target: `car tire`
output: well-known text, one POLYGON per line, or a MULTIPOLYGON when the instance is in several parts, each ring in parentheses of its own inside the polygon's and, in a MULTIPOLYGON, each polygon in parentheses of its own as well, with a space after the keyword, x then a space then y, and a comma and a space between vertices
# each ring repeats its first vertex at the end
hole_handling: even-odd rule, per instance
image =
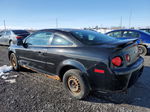
POLYGON ((145 56, 147 53, 147 48, 146 47, 142 45, 138 45, 138 50, 140 55, 145 56))
POLYGON ((14 70, 18 71, 19 69, 20 71, 20 67, 16 56, 14 53, 11 53, 10 56, 10 63, 14 70))
POLYGON ((81 77, 82 72, 80 70, 76 69, 71 69, 69 70, 64 74, 63 79, 63 84, 66 90, 69 92, 70 96, 76 99, 83 99, 88 96, 88 95, 90 91, 90 87, 89 89, 88 83, 82 75, 81 77))

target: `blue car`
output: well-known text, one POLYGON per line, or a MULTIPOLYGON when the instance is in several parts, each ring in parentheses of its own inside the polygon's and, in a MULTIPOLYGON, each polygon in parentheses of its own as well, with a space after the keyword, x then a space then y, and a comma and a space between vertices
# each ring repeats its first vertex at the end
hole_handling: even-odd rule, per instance
POLYGON ((139 29, 145 32, 150 33, 150 28, 145 29, 147 28, 143 29, 139 29))
POLYGON ((140 30, 130 29, 121 29, 119 30, 114 30, 106 33, 106 35, 113 37, 115 37, 119 39, 129 39, 138 38, 137 44, 138 42, 139 46, 138 44, 139 48, 139 53, 142 55, 150 54, 150 34, 146 32, 140 30))

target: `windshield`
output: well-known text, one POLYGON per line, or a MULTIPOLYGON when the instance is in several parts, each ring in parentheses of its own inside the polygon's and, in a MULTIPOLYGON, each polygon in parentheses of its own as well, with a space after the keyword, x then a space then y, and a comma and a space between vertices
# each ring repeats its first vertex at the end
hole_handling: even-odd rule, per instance
POLYGON ((140 29, 145 32, 150 33, 150 29, 140 29))
POLYGON ((106 35, 99 33, 95 31, 83 30, 75 30, 70 32, 80 41, 85 44, 92 45, 100 44, 107 43, 112 42, 110 41, 114 41, 117 40, 113 37, 110 37, 106 35))
POLYGON ((23 34, 28 34, 30 33, 25 30, 13 30, 13 31, 16 35, 23 34))

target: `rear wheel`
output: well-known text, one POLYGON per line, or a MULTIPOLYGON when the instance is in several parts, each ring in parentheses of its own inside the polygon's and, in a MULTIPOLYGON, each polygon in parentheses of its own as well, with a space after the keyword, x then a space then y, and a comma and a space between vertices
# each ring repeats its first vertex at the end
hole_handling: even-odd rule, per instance
POLYGON ((146 47, 142 45, 138 45, 138 50, 140 55, 145 56, 147 53, 147 48, 146 47))
POLYGON ((72 69, 68 70, 64 75, 63 78, 63 82, 64 86, 69 93, 72 97, 78 99, 82 99, 89 95, 90 90, 86 81, 85 78, 84 79, 81 75, 81 71, 76 69, 72 69))
POLYGON ((15 54, 13 53, 11 53, 10 58, 10 63, 12 66, 14 70, 18 71, 20 68, 20 66, 19 66, 17 58, 15 54))

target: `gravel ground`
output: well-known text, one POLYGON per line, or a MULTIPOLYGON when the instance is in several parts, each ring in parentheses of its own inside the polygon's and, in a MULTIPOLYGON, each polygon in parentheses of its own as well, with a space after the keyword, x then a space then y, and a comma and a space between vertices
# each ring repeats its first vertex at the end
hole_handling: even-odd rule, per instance
MULTIPOLYGON (((37 73, 24 69, 22 71, 18 72, 12 71, 8 74, 8 78, 6 79, 0 77, 0 112, 150 112, 150 78, 149 74, 150 70, 150 57, 146 55, 145 60, 145 67, 143 75, 140 78, 135 85, 131 88, 129 90, 127 94, 111 94, 93 93, 85 100, 75 100, 69 97, 67 93, 63 88, 63 84, 58 81, 52 79, 48 79, 48 78, 41 74, 37 73), (13 79, 13 82, 8 81, 13 79)), ((9 64, 7 56, 7 47, 3 46, 0 46, 0 66, 6 65, 10 65, 9 64)))

